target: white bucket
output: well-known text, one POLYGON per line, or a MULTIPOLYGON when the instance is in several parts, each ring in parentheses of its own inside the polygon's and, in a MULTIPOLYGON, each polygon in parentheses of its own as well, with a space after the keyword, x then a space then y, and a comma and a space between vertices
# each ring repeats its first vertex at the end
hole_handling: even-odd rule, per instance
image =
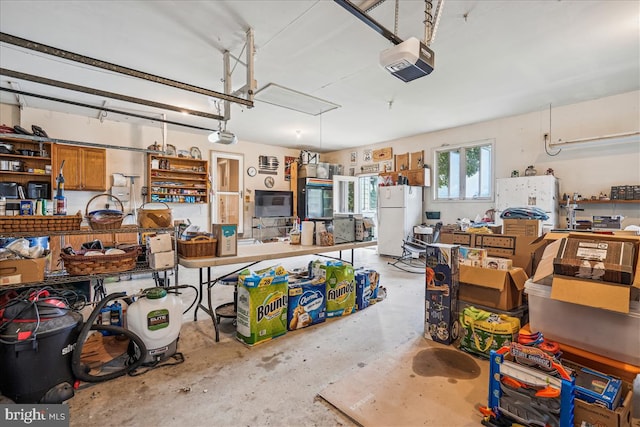
POLYGON ((180 297, 174 294, 168 294, 164 288, 155 288, 148 291, 145 297, 139 299, 128 307, 126 316, 128 328, 141 338, 147 348, 147 355, 144 363, 165 358, 175 353, 176 343, 181 328, 183 307, 180 297))

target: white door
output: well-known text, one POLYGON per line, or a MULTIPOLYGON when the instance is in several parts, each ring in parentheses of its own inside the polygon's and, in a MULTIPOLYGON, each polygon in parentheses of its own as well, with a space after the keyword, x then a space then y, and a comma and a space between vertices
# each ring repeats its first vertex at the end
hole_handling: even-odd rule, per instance
POLYGON ((243 206, 243 190, 244 186, 243 177, 244 176, 243 155, 230 153, 218 152, 211 152, 211 170, 213 194, 211 198, 211 203, 212 223, 232 224, 236 224, 238 233, 242 234, 244 229, 243 206))
POLYGON ((333 213, 348 214, 353 214, 360 213, 360 208, 359 204, 360 200, 359 193, 358 178, 353 176, 348 176, 334 175, 333 180, 333 213))

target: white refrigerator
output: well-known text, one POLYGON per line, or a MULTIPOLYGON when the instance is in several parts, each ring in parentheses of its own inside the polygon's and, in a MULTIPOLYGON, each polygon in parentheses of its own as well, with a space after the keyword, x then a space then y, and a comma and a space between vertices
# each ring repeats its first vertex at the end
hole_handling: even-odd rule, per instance
POLYGON ((422 223, 422 213, 423 209, 422 196, 422 187, 402 185, 395 186, 382 186, 378 187, 378 230, 377 228, 378 251, 379 255, 402 256, 402 241, 408 236, 412 235, 413 227, 422 223))
POLYGON ((501 178, 496 180, 496 224, 501 225, 502 221, 499 216, 506 208, 525 207, 538 207, 546 212, 549 217, 549 219, 542 222, 543 229, 551 229, 559 227, 559 210, 560 202, 558 194, 558 179, 552 175, 544 175, 540 176, 535 176, 512 178, 501 178))

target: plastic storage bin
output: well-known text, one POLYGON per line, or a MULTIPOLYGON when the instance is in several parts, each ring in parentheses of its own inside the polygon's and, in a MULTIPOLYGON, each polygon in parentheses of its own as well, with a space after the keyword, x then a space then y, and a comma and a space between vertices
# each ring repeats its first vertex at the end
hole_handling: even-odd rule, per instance
POLYGON ((528 295, 529 305, 529 318, 531 331, 540 331, 547 338, 597 354, 602 354, 616 360, 634 365, 640 366, 640 311, 640 303, 632 301, 630 307, 630 313, 626 314, 559 301, 551 299, 551 287, 534 283, 529 279, 525 284, 525 291, 528 295))

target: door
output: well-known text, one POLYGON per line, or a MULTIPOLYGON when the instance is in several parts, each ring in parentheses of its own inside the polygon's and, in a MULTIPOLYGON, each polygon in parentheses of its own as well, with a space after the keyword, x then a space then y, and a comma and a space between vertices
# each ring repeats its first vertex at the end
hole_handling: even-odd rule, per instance
POLYGON ((364 174, 358 176, 358 201, 359 213, 363 215, 363 218, 368 218, 372 220, 374 224, 373 231, 373 236, 377 238, 378 222, 377 218, 378 190, 378 180, 379 178, 377 174, 364 174))
POLYGON ((309 186, 305 188, 306 206, 306 211, 305 218, 323 218, 325 211, 324 207, 325 191, 322 187, 315 187, 309 186))
POLYGON ((243 155, 237 154, 218 152, 211 152, 211 173, 213 184, 214 193, 211 202, 212 223, 229 224, 236 224, 238 233, 242 235, 244 228, 243 201, 243 190, 244 186, 243 177, 243 155))
POLYGON ((350 214, 355 214, 360 213, 360 209, 359 204, 360 200, 359 193, 358 178, 353 176, 347 176, 335 175, 333 178, 333 213, 350 214))

